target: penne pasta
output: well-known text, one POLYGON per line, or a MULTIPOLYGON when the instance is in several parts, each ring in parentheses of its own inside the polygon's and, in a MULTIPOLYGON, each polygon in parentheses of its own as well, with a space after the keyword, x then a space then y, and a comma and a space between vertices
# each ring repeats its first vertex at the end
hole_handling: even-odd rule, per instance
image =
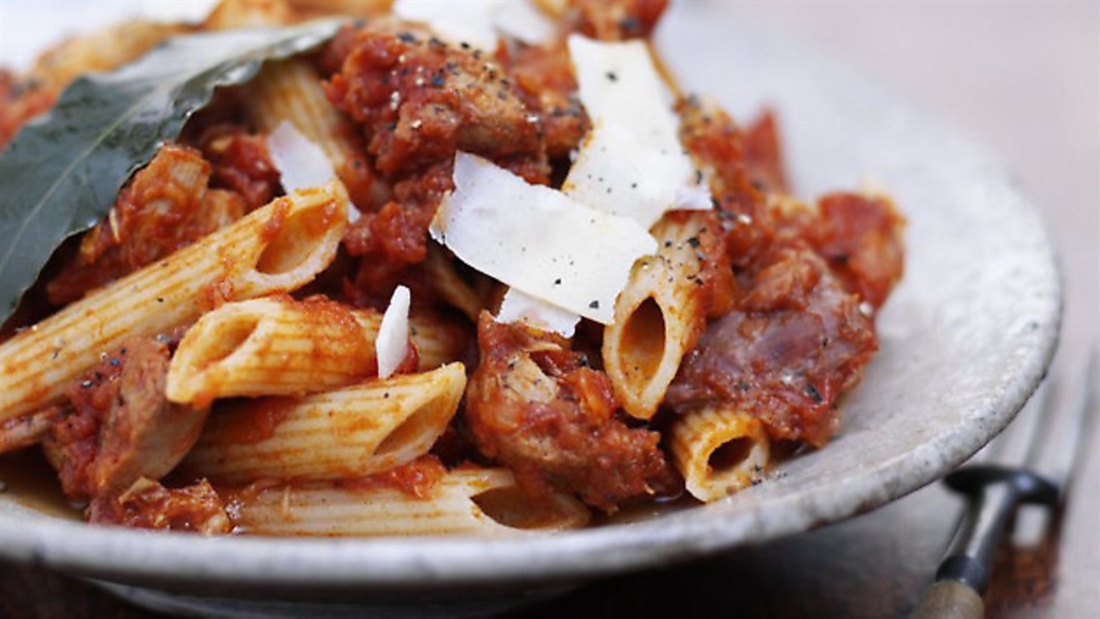
POLYGON ((716 104, 681 91, 651 42, 666 1, 498 0, 429 3, 381 0, 221 0, 203 21, 157 26, 122 24, 54 50, 0 99, 0 146, 37 114, 42 119, 2 154, 19 170, 72 153, 95 175, 62 165, 43 170, 52 180, 16 174, 4 208, 24 219, 0 227, 3 243, 55 226, 71 229, 74 203, 91 230, 45 256, 12 256, 3 269, 6 312, 0 331, 0 451, 38 447, 58 473, 61 493, 93 523, 226 534, 352 536, 522 533, 588 526, 592 508, 610 517, 623 508, 677 499, 711 502, 761 480, 766 469, 804 445, 822 446, 838 429, 837 404, 878 348, 874 314, 901 275, 903 220, 889 200, 838 192, 808 203, 763 180, 783 178, 776 127, 744 130, 716 104), (59 113, 43 114, 75 74, 132 59, 169 34, 256 27, 265 32, 219 33, 219 44, 193 53, 207 38, 165 45, 141 63, 64 95, 59 113), (121 35, 121 48, 98 53, 92 44, 121 35))
POLYGON ((614 322, 605 328, 602 349, 606 371, 625 410, 635 418, 648 419, 655 413, 678 369, 683 356, 691 349, 705 325, 706 311, 700 277, 705 264, 697 251, 700 232, 707 227, 702 220, 709 216, 701 211, 683 214, 666 215, 650 230, 658 241, 657 255, 644 257, 636 262, 627 285, 616 301, 614 322))
POLYGON ((687 491, 695 498, 705 502, 717 500, 761 480, 769 465, 770 455, 770 443, 762 423, 752 415, 736 409, 721 407, 697 409, 678 418, 672 424, 670 446, 672 460, 684 478, 687 491))
MULTIPOLYGON (((441 316, 427 312, 414 312, 409 317, 409 338, 417 350, 418 360, 417 368, 421 371, 434 369, 451 362, 463 360, 466 355, 468 343, 467 335, 461 327, 441 316)), ((367 338, 373 348, 381 323, 382 315, 377 311, 360 309, 353 311, 353 315, 362 327, 367 338)))
POLYGON ((430 372, 394 376, 388 379, 375 379, 350 387, 318 394, 298 400, 267 398, 246 401, 211 416, 199 440, 181 466, 188 476, 209 478, 219 482, 247 482, 271 479, 307 480, 353 478, 374 474, 410 462, 428 451, 455 414, 466 385, 465 366, 455 362, 430 372))
POLYGON ((457 271, 454 260, 442 247, 434 243, 428 243, 427 256, 422 265, 431 279, 436 291, 442 300, 459 311, 475 324, 481 309, 485 307, 490 293, 490 280, 483 278, 478 281, 479 287, 464 281, 457 271))
POLYGON ((366 332, 348 307, 322 298, 299 301, 286 297, 256 299, 224 305, 202 316, 185 334, 170 365, 166 394, 171 401, 203 407, 215 399, 238 396, 301 395, 350 384, 378 372, 372 335, 366 332))
POLYGON ((128 337, 165 335, 196 320, 205 311, 221 303, 294 290, 312 280, 333 258, 346 223, 347 198, 336 184, 278 199, 226 228, 217 231, 166 258, 94 292, 0 345, 0 422, 42 408, 59 398, 72 380, 128 337))
POLYGON ((264 535, 334 536, 372 536, 466 534, 497 535, 579 528, 587 523, 590 515, 587 509, 574 498, 559 493, 542 500, 521 494, 511 473, 504 469, 461 468, 444 474, 431 488, 428 496, 418 497, 386 483, 366 480, 360 483, 318 482, 294 485, 279 485, 245 490, 233 496, 235 526, 239 532, 264 535))
POLYGON ((353 202, 363 208, 379 206, 385 202, 388 191, 372 172, 365 158, 355 130, 348 119, 332 105, 324 91, 321 78, 309 62, 303 59, 292 59, 284 61, 267 63, 250 86, 248 105, 259 129, 268 135, 285 122, 289 122, 307 139, 318 146, 325 154, 337 176, 347 187, 353 202))

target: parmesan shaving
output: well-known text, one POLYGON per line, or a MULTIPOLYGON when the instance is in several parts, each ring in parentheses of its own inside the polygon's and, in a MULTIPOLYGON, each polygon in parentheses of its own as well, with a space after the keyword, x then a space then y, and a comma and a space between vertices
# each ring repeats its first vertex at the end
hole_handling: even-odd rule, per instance
POLYGON ((661 80, 644 41, 606 43, 593 41, 573 34, 567 41, 578 79, 578 94, 593 123, 593 128, 582 144, 563 186, 563 191, 593 208, 633 218, 648 229, 668 210, 681 209, 704 210, 712 208, 712 199, 678 139, 678 120, 672 109, 671 95, 661 80))
POLYGON ((635 259, 656 252, 656 241, 636 221, 590 208, 551 188, 529 184, 521 178, 477 156, 459 152, 456 157, 454 169, 455 190, 444 199, 430 225, 431 236, 472 267, 537 299, 604 324, 613 323, 615 299, 626 283, 635 259))
POLYGON ((575 332, 575 328, 581 317, 577 314, 560 308, 544 301, 526 294, 514 288, 509 288, 503 298, 496 317, 497 321, 505 323, 520 321, 543 330, 554 332, 566 338, 571 338, 575 332))
POLYGON ((409 323, 408 316, 411 299, 410 290, 404 286, 397 286, 393 293, 389 305, 383 315, 375 344, 379 378, 386 378, 391 376, 407 355, 409 338, 409 323))
MULTIPOLYGON (((280 173, 281 184, 288 195, 301 189, 321 187, 337 177, 332 164, 321 147, 304 136, 290 121, 284 120, 266 138, 267 147, 273 163, 280 173)), ((356 221, 361 213, 349 203, 348 216, 349 221, 356 221)))

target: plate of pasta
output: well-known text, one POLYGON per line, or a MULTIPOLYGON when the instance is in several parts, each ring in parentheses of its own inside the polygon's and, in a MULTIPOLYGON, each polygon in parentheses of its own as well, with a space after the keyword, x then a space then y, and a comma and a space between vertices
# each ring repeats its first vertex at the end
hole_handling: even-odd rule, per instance
POLYGON ((0 556, 87 577, 145 604, 165 609, 338 612, 345 605, 462 615, 591 578, 672 563, 819 527, 880 506, 933 481, 970 456, 1005 426, 1038 384, 1054 351, 1062 312, 1056 257, 1038 214, 993 157, 949 126, 800 47, 724 19, 719 5, 630 1, 549 0, 436 3, 420 0, 183 3, 190 17, 158 15, 106 26, 52 45, 25 69, 0 71, 0 216, 3 328, 0 332, 0 556))

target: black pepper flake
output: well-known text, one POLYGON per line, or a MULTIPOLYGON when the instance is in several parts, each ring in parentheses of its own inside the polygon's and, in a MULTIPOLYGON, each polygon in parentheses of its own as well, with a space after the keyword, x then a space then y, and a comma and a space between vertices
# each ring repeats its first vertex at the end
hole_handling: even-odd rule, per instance
POLYGON ((398 35, 398 39, 402 42, 411 44, 416 42, 416 39, 412 33, 407 32, 403 32, 398 35))
POLYGON ((689 238, 688 237, 687 242, 691 247, 696 248, 700 247, 700 240, 697 236, 693 236, 689 238))
POLYGON ((811 384, 807 383, 806 388, 806 392, 816 404, 820 404, 824 401, 822 397, 816 388, 811 384))
POLYGON ((617 82, 618 78, 617 74, 616 73, 612 71, 608 71, 606 74, 607 79, 612 82, 617 82))
POLYGON ((159 303, 164 303, 165 301, 166 300, 162 297, 157 297, 156 300, 159 303))
POLYGON ((116 357, 114 357, 109 359, 108 364, 113 367, 117 367, 121 364, 121 360, 116 357))
POLYGON ((442 75, 436 75, 432 77, 430 84, 434 87, 440 88, 444 85, 445 81, 442 75))
POLYGON ((599 301, 597 300, 593 300, 593 301, 589 303, 588 307, 592 309, 599 309, 599 301))
POLYGON ((560 278, 558 278, 553 281, 554 285, 561 285, 562 283, 562 279, 560 278))

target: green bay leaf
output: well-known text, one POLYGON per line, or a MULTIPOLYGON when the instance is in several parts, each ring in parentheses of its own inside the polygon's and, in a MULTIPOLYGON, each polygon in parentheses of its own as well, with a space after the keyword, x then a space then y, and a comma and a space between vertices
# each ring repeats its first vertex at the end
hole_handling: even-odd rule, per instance
POLYGON ((339 20, 323 20, 287 27, 197 33, 171 38, 139 60, 116 71, 79 78, 64 91, 51 111, 26 125, 0 154, 0 323, 7 319, 62 240, 91 228, 108 213, 127 178, 150 161, 162 143, 175 139, 188 118, 208 103, 216 87, 243 83, 254 77, 264 60, 285 58, 312 49, 332 37, 340 26, 339 20))

